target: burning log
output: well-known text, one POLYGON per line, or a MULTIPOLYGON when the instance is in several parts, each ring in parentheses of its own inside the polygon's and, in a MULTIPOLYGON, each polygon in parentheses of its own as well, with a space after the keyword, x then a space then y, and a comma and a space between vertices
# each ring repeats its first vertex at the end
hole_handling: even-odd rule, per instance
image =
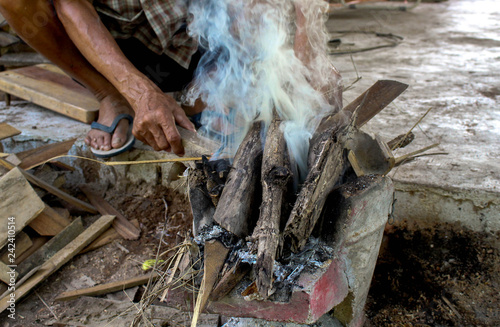
POLYGON ((301 250, 308 240, 321 213, 327 196, 339 183, 347 166, 347 161, 345 151, 345 140, 354 137, 354 130, 366 123, 404 91, 409 85, 393 81, 384 80, 377 82, 355 100, 338 113, 325 117, 311 139, 309 157, 309 172, 305 182, 286 225, 284 233, 285 240, 289 242, 294 253, 301 250))
POLYGON ((409 85, 400 82, 389 80, 379 80, 362 94, 339 112, 325 116, 317 129, 310 142, 309 160, 308 161, 311 168, 316 160, 317 156, 321 151, 322 145, 328 138, 335 134, 337 130, 347 122, 352 114, 357 110, 357 116, 355 121, 355 125, 360 128, 382 110, 402 93, 409 85))
POLYGON ((255 192, 257 184, 260 179, 260 174, 262 151, 261 121, 254 122, 241 144, 235 156, 233 163, 233 168, 230 172, 225 186, 214 214, 214 220, 224 228, 239 237, 244 237, 249 235, 253 224, 252 222, 253 210, 259 202, 258 197, 255 192))
POLYGON ((282 208, 285 202, 287 186, 290 180, 291 175, 290 162, 287 151, 285 138, 283 132, 280 128, 281 120, 277 118, 275 112, 275 117, 268 130, 263 154, 261 179, 263 190, 262 196, 263 200, 261 205, 260 216, 253 234, 253 238, 258 241, 257 261, 255 269, 257 276, 256 282, 259 293, 263 298, 267 298, 272 287, 273 270, 280 237, 280 227, 282 215, 282 208))
POLYGON ((285 243, 290 244, 292 252, 297 252, 301 250, 306 243, 313 230, 316 223, 321 214, 327 196, 340 181, 345 170, 347 162, 343 144, 343 136, 349 134, 349 129, 345 127, 338 131, 334 130, 334 133, 322 143, 321 151, 317 155, 316 161, 310 169, 303 186, 296 201, 286 225, 284 233, 285 243))
POLYGON ((202 163, 196 163, 196 169, 190 170, 188 178, 189 194, 193 215, 193 233, 196 237, 203 227, 212 225, 216 207, 229 172, 229 165, 228 160, 222 159, 210 161, 204 156, 202 156, 202 163))
POLYGON ((203 170, 199 169, 190 170, 188 178, 189 195, 193 216, 193 235, 198 235, 202 227, 212 225, 215 208, 206 188, 206 176, 203 170))

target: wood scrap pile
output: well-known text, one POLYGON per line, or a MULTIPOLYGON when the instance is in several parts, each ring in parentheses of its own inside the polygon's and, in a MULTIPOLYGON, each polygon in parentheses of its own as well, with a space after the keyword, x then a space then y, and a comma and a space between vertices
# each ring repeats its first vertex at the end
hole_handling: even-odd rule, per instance
MULTIPOLYGON (((14 154, 1 154, 0 162, 0 312, 9 308, 76 255, 92 250, 119 238, 134 240, 140 236, 140 230, 136 221, 129 221, 120 213, 88 186, 81 186, 82 192, 86 194, 90 203, 80 200, 61 189, 64 183, 64 170, 72 170, 73 168, 61 162, 52 161, 36 169, 32 169, 56 156, 66 154, 76 140, 69 140, 14 154), (102 215, 85 229, 79 216, 84 213, 102 215)), ((0 140, 17 135, 19 131, 3 122, 0 126, 0 140)))

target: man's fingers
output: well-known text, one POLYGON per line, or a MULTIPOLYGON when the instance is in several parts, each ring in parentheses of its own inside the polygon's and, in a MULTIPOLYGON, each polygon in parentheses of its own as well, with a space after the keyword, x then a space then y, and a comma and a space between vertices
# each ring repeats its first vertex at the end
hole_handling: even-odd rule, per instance
POLYGON ((133 133, 136 138, 140 141, 152 147, 155 151, 159 151, 160 150, 158 146, 155 141, 155 139, 151 133, 147 132, 143 133, 140 131, 134 131, 133 133))
POLYGON ((175 123, 173 118, 172 116, 170 121, 167 121, 162 124, 163 131, 166 136, 169 143, 173 152, 179 156, 183 156, 185 153, 184 148, 182 144, 182 139, 175 125, 175 123))
POLYGON ((176 123, 180 126, 186 129, 191 131, 196 132, 196 130, 194 125, 188 118, 183 110, 178 110, 173 113, 176 123))
POLYGON ((170 146, 169 142, 166 137, 167 137, 164 133, 162 126, 158 125, 157 125, 150 131, 154 138, 156 144, 159 149, 159 150, 170 151, 170 146))

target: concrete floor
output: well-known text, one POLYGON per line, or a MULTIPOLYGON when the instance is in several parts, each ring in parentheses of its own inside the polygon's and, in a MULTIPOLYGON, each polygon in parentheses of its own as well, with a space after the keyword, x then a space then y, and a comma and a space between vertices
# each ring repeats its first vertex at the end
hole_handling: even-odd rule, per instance
MULTIPOLYGON (((451 0, 443 3, 423 3, 410 12, 378 10, 352 10, 333 13, 328 23, 333 38, 341 37, 343 46, 363 47, 381 44, 381 39, 368 34, 338 34, 333 32, 340 30, 392 33, 403 37, 404 41, 399 46, 348 55, 331 56, 333 63, 341 72, 346 86, 352 83, 358 74, 363 78, 344 94, 344 104, 348 103, 379 79, 392 79, 409 84, 410 88, 365 127, 367 131, 380 134, 385 141, 408 131, 430 107, 432 111, 415 130, 416 140, 408 147, 396 153, 398 156, 434 143, 441 143, 434 152, 447 152, 448 155, 422 157, 390 172, 398 187, 395 217, 426 225, 438 222, 458 222, 474 230, 487 231, 500 231, 500 185, 500 149, 498 141, 500 134, 500 4, 492 0, 451 0)), ((0 102, 0 121, 5 121, 24 132, 12 140, 1 141, 6 151, 18 151, 33 147, 35 143, 66 140, 72 137, 82 138, 88 130, 88 126, 24 102, 19 102, 8 109, 0 102)))
POLYGON ((439 148, 429 152, 448 152, 446 156, 432 156, 419 158, 394 170, 390 174, 397 183, 398 194, 395 213, 398 218, 430 223, 437 221, 457 221, 476 230, 499 230, 500 154, 500 75, 500 2, 489 0, 452 0, 441 3, 423 3, 410 12, 352 10, 333 14, 327 24, 333 38, 341 37, 344 44, 351 43, 353 48, 361 48, 383 43, 372 35, 332 33, 341 30, 392 33, 403 37, 404 41, 396 47, 352 54, 331 57, 334 64, 341 72, 346 86, 356 79, 356 68, 362 79, 345 93, 345 105, 379 79, 391 79, 410 84, 408 90, 386 109, 375 117, 366 127, 367 131, 377 133, 387 140, 408 131, 428 109, 432 110, 415 131, 416 139, 410 146, 396 153, 397 156, 440 142, 439 148))

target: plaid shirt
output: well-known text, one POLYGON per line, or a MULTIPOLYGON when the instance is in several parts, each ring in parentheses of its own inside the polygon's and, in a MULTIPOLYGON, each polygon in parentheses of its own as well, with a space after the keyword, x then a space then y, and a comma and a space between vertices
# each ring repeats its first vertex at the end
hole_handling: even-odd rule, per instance
POLYGON ((188 0, 90 0, 100 15, 101 19, 114 37, 123 39, 133 37, 140 41, 157 54, 166 54, 187 69, 191 60, 191 56, 197 51, 197 46, 196 41, 188 36, 186 30, 188 16, 187 11, 188 0))

